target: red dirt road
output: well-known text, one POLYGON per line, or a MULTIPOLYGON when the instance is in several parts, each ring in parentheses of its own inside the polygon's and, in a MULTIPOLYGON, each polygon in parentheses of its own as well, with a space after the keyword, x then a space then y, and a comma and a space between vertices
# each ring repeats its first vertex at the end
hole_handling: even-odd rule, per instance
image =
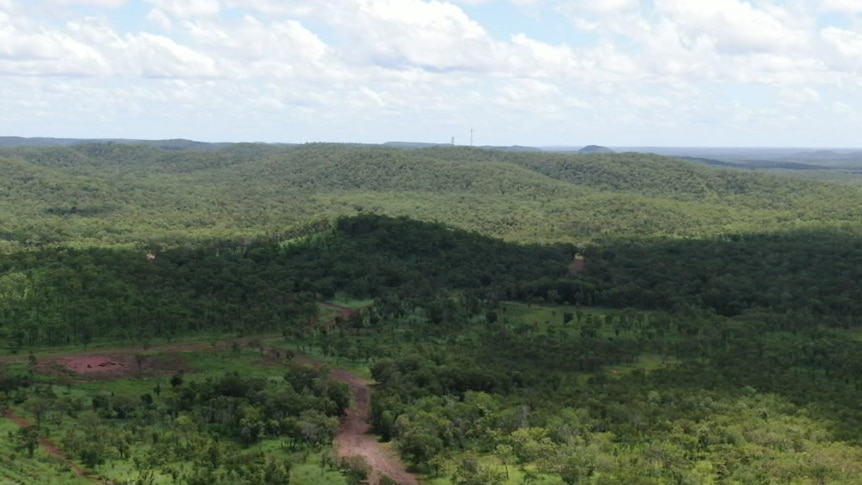
POLYGON ((370 398, 369 385, 357 376, 345 370, 337 369, 330 373, 334 378, 350 386, 356 404, 348 410, 342 422, 335 440, 339 459, 350 456, 360 456, 364 458, 372 470, 368 484, 377 484, 382 474, 387 475, 401 485, 419 485, 419 480, 412 474, 407 471, 405 466, 397 456, 389 450, 383 447, 370 432, 371 427, 368 420, 369 416, 370 398))

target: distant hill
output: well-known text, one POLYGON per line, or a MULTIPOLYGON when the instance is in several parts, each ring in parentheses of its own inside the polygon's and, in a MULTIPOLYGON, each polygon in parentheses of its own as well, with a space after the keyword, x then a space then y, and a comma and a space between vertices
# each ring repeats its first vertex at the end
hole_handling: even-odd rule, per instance
POLYGON ((603 146, 593 145, 588 145, 578 151, 581 153, 614 153, 614 150, 603 146))
POLYGON ((122 144, 113 142, 54 147, 20 147, 0 149, 0 214, 0 248, 59 243, 126 245, 146 241, 173 244, 204 239, 239 238, 286 234, 319 220, 359 213, 375 213, 442 222, 475 232, 521 242, 577 242, 624 237, 696 237, 733 232, 778 230, 790 221, 797 225, 855 223, 862 217, 862 192, 856 188, 737 170, 721 169, 658 155, 631 153, 570 154, 439 146, 412 149, 342 144, 306 144, 302 145, 234 144, 215 150, 170 150, 144 144, 122 144))
POLYGON ((519 152, 541 152, 541 149, 534 147, 526 146, 515 145, 511 146, 484 146, 480 148, 500 151, 519 152))
POLYGON ((91 139, 57 138, 36 137, 32 138, 9 136, 0 136, 0 147, 46 147, 69 146, 98 143, 109 143, 143 145, 152 146, 167 150, 215 150, 231 145, 231 143, 215 143, 201 142, 183 139, 147 140, 123 139, 91 139))
POLYGON ((802 151, 785 156, 784 159, 794 162, 804 162, 815 163, 820 166, 824 165, 862 165, 862 150, 815 150, 813 151, 802 151))
POLYGON ((431 147, 436 146, 449 146, 450 144, 435 143, 425 142, 416 142, 394 141, 390 141, 382 144, 384 146, 389 147, 411 149, 415 149, 431 147))
MULTIPOLYGON (((393 141, 383 143, 382 146, 409 149, 418 149, 436 147, 452 147, 455 146, 451 144, 418 142, 404 142, 393 141)), ((476 147, 487 150, 508 151, 516 151, 539 152, 542 150, 535 147, 515 145, 509 146, 499 146, 485 145, 487 146, 476 147)))

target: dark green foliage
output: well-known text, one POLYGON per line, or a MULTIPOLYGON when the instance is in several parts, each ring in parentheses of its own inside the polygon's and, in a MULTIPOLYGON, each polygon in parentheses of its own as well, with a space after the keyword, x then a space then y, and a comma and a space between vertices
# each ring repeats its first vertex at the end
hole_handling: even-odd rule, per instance
POLYGON ((39 444, 39 431, 37 427, 33 426, 28 426, 26 427, 21 427, 14 435, 14 440, 18 449, 26 451, 29 458, 33 458, 34 453, 39 444))
POLYGON ((349 456, 342 459, 340 465, 341 468, 349 485, 361 485, 366 483, 371 470, 370 467, 364 458, 360 456, 349 456))
MULTIPOLYGON (((497 480, 507 461, 558 475, 566 483, 661 483, 689 477, 717 476, 715 469, 699 468, 698 462, 725 463, 725 473, 746 484, 750 473, 760 473, 767 482, 785 474, 799 474, 814 464, 800 452, 815 451, 862 458, 862 452, 835 440, 860 441, 862 422, 857 404, 862 392, 854 378, 861 345, 840 332, 813 328, 807 331, 769 329, 752 315, 730 318, 689 308, 685 314, 651 313, 649 317, 630 311, 609 314, 588 338, 575 331, 564 333, 553 327, 525 332, 508 341, 500 331, 481 324, 417 328, 416 323, 387 326, 387 332, 403 334, 405 326, 415 329, 413 344, 391 340, 379 350, 394 357, 378 361, 371 370, 379 383, 372 406, 372 420, 380 433, 393 439, 402 455, 420 471, 435 474, 431 464, 449 460, 456 469, 455 480, 497 480), (614 362, 631 365, 634 356, 664 351, 675 361, 651 371, 615 369, 614 362), (451 386, 452 376, 468 373, 497 377, 495 386, 470 385, 461 389, 451 386), (590 378, 581 380, 576 377, 585 355, 594 360, 589 366, 590 378), (590 353, 577 345, 585 340, 602 352, 590 353), (695 323, 700 332, 693 336, 683 322, 695 323), (821 434, 798 435, 799 430, 819 428, 821 434), (609 331, 608 325, 621 326, 620 334, 609 331), (492 453, 501 464, 487 458, 492 453), (771 460, 782 463, 770 468, 771 460)), ((827 466, 821 471, 841 483, 848 483, 850 468, 827 466)), ((592 312, 568 325, 587 328, 594 320, 592 312)), ((503 319, 501 326, 510 327, 514 322, 503 319)))
MULTIPOLYGON (((503 292, 506 288, 521 286, 528 282, 550 276, 563 276, 574 254, 574 248, 569 245, 544 246, 532 245, 515 245, 437 224, 423 223, 403 218, 394 219, 375 215, 361 215, 336 221, 333 237, 309 245, 290 248, 299 269, 312 267, 326 275, 325 280, 331 287, 357 296, 378 296, 385 292, 399 289, 412 293, 432 294, 440 290, 463 289, 481 289, 503 292)), ((328 288, 318 288, 325 295, 328 288)))
POLYGON ((331 399, 331 388, 343 388, 342 384, 329 381, 319 373, 299 392, 290 387, 278 386, 265 379, 248 379, 235 374, 226 374, 217 379, 208 379, 202 382, 193 381, 177 389, 176 412, 194 416, 198 424, 207 428, 213 433, 233 439, 245 445, 251 445, 267 437, 288 437, 292 446, 316 446, 329 442, 334 434, 337 419, 331 418, 342 415, 345 407, 343 400, 336 402, 331 399))
MULTIPOLYGON (((573 278, 570 286, 557 288, 560 301, 612 306, 657 309, 709 308, 719 314, 730 316, 761 309, 781 314, 788 312, 813 315, 822 324, 833 326, 857 325, 856 316, 862 313, 862 292, 856 283, 862 278, 862 231, 848 228, 793 231, 769 234, 739 234, 718 239, 639 242, 623 242, 591 247, 585 251, 588 271, 573 278)), ((771 319, 778 325, 810 325, 812 319, 804 317, 789 319, 776 314, 771 319)))
MULTIPOLYGON (((235 333, 241 335, 278 331, 289 334, 313 321, 318 312, 315 301, 340 291, 371 298, 393 291, 409 294, 433 294, 441 290, 468 289, 499 297, 513 291, 528 292, 533 280, 563 276, 575 250, 570 246, 516 245, 440 225, 373 215, 339 219, 329 231, 285 246, 269 241, 250 241, 235 246, 226 243, 153 252, 116 249, 48 249, 0 256, 0 285, 7 289, 0 294, 0 335, 10 351, 36 345, 90 344, 94 339, 114 339, 145 342, 153 338, 168 339, 203 331, 235 333)), ((428 309, 442 318, 448 309, 436 306, 428 309)))

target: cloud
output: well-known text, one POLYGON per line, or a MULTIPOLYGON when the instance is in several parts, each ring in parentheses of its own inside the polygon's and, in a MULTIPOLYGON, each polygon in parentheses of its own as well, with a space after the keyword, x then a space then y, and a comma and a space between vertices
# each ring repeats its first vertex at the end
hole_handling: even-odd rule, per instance
POLYGON ((565 9, 574 14, 583 13, 585 12, 590 13, 606 14, 615 13, 624 10, 628 10, 638 6, 639 0, 571 0, 565 5, 565 9))
POLYGON ((109 70, 108 64, 97 48, 66 33, 47 31, 38 28, 26 20, 0 12, 0 73, 25 76, 44 75, 90 76, 104 74, 109 70))
POLYGON ((216 62, 210 56, 178 43, 172 39, 161 35, 143 33, 130 39, 128 45, 140 65, 140 74, 146 77, 184 78, 189 77, 213 77, 217 76, 216 62))
POLYGON ((97 8, 117 9, 125 5, 129 0, 52 0, 53 3, 63 6, 70 5, 78 5, 97 8))
POLYGON ((690 42, 695 42, 699 39, 708 39, 719 52, 732 55, 756 52, 778 52, 782 53, 804 51, 809 48, 806 31, 788 23, 793 16, 779 8, 758 8, 747 2, 736 0, 711 0, 707 2, 692 2, 688 0, 656 0, 656 7, 664 17, 675 25, 679 33, 690 42))
POLYGON ((759 135, 776 139, 795 126, 811 126, 810 132, 833 139, 856 140, 850 129, 816 130, 829 123, 806 121, 847 112, 838 106, 862 106, 862 35, 849 22, 836 23, 832 12, 858 13, 857 1, 828 0, 816 6, 807 1, 763 0, 519 0, 36 0, 25 2, 0 0, 0 79, 5 91, 0 103, 0 130, 17 130, 24 119, 35 130, 46 129, 50 119, 57 130, 71 130, 69 120, 86 120, 94 137, 131 129, 125 136, 161 135, 211 139, 323 140, 395 136, 444 140, 473 125, 489 144, 492 136, 511 137, 509 143, 538 143, 539 137, 569 139, 572 133, 595 140, 620 137, 619 125, 635 139, 652 140, 752 140, 759 135), (143 4, 148 22, 128 21, 143 4), (736 95, 754 86, 757 98, 736 95), (511 22, 521 11, 530 21, 511 22))
POLYGON ((208 22, 194 22, 186 24, 187 31, 197 48, 220 60, 223 75, 234 78, 281 78, 285 77, 327 79, 343 70, 333 50, 315 34, 297 20, 274 21, 265 23, 247 14, 238 24, 229 26, 208 22))
POLYGON ((826 46, 826 57, 831 66, 835 69, 856 74, 862 66, 862 34, 852 31, 835 27, 828 27, 821 30, 820 34, 826 46))
POLYGON ((170 17, 178 18, 209 17, 217 15, 222 11, 220 0, 146 0, 146 2, 153 5, 153 10, 158 11, 170 17))
POLYGON ((862 13, 862 3, 858 0, 821 0, 819 3, 820 10, 827 12, 834 12, 849 13, 853 14, 858 13, 862 13))
POLYGON ((333 11, 336 29, 345 39, 343 46, 345 54, 355 61, 362 62, 369 61, 377 65, 394 69, 420 68, 443 72, 455 70, 484 70, 493 65, 496 57, 494 41, 483 27, 471 19, 457 6, 445 2, 413 0, 358 0, 353 2, 343 1, 333 11))
POLYGON ((272 15, 295 17, 307 17, 312 15, 320 9, 318 2, 305 2, 277 0, 222 0, 222 4, 227 8, 232 9, 242 9, 272 15))

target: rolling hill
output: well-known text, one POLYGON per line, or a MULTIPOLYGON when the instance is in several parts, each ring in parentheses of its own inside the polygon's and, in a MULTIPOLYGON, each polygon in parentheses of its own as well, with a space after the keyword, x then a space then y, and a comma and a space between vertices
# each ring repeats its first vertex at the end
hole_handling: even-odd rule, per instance
POLYGON ((6 246, 59 243, 124 245, 157 241, 173 244, 191 240, 279 235, 318 219, 368 212, 443 222, 485 234, 522 242, 582 242, 621 237, 698 237, 728 233, 778 230, 783 228, 854 223, 862 214, 862 192, 857 188, 744 171, 717 169, 678 159, 646 154, 561 154, 500 151, 461 147, 432 147, 410 150, 389 147, 330 144, 286 146, 239 144, 216 150, 167 150, 148 145, 106 143, 65 147, 7 148, 0 151, 0 161, 6 175, 0 183, 5 211, 0 226, 6 246))

